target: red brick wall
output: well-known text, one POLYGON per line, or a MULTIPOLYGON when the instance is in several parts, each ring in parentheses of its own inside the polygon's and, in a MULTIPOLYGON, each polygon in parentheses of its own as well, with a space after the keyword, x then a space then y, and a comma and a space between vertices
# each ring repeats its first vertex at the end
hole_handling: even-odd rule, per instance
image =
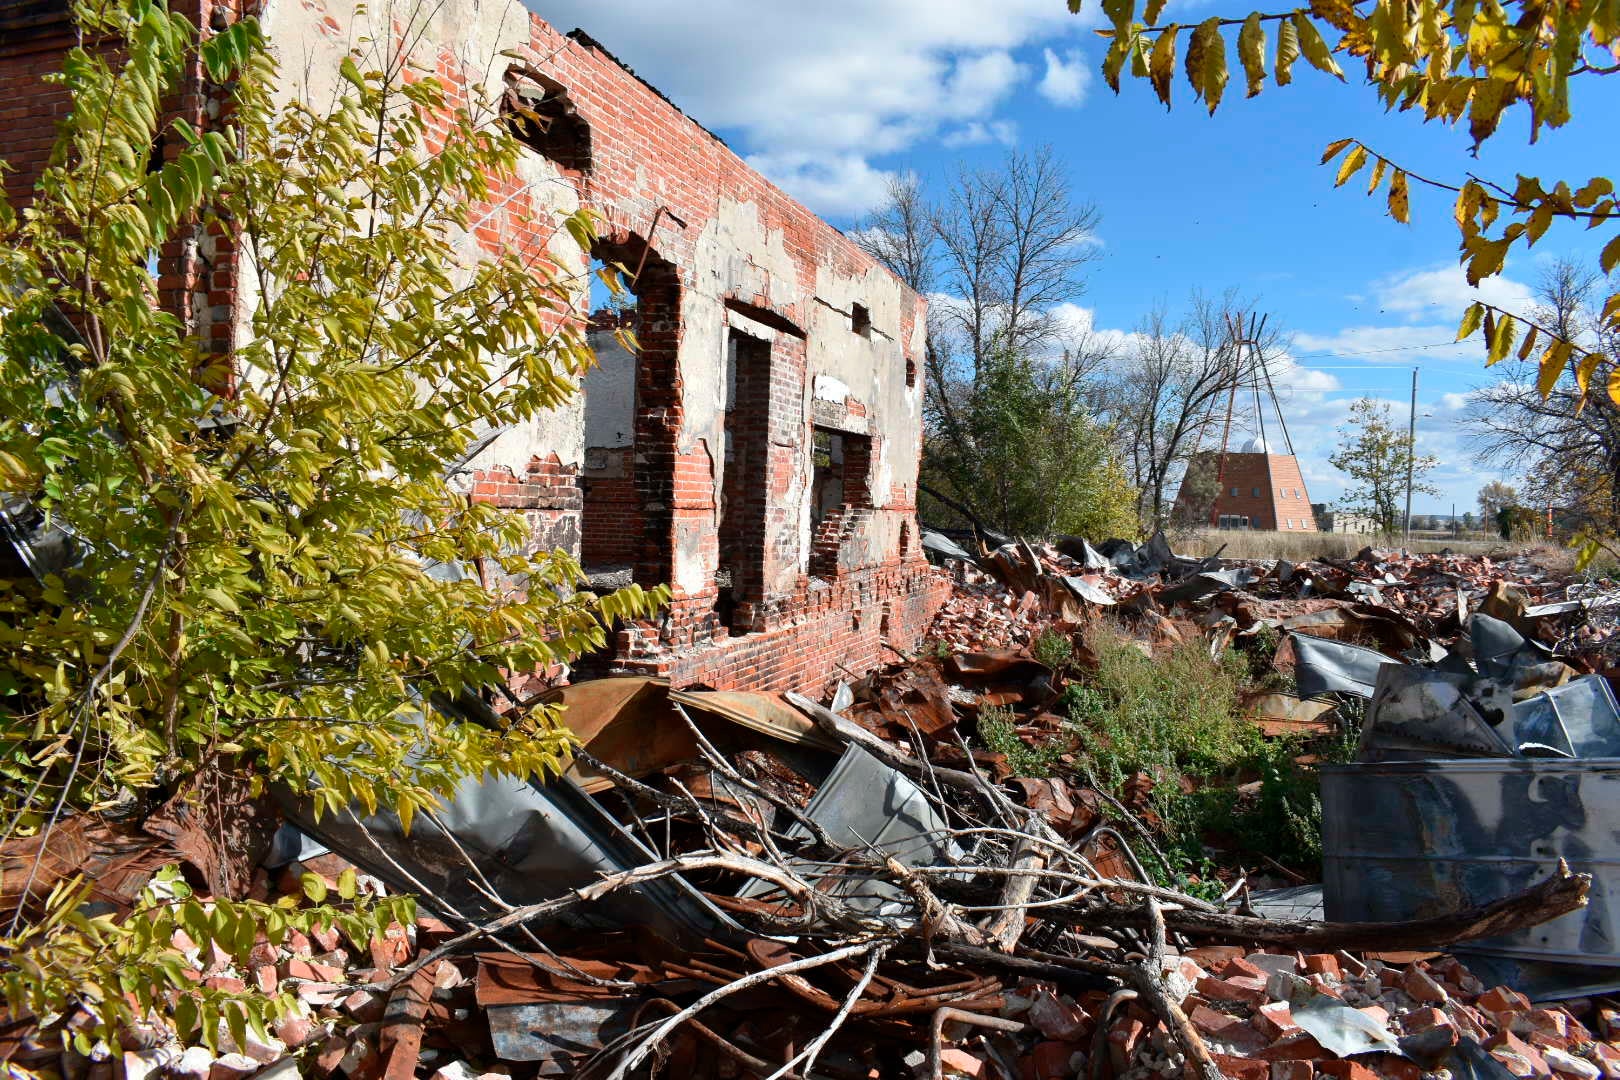
MULTIPOLYGON (((645 541, 642 502, 637 492, 628 461, 614 462, 622 471, 617 475, 588 475, 580 478, 583 500, 581 527, 582 538, 581 553, 586 565, 591 567, 633 563, 645 541)), ((621 459, 630 457, 629 451, 618 452, 621 459)))
MULTIPOLYGON (((1207 523, 1214 527, 1222 515, 1247 516, 1253 529, 1287 531, 1317 531, 1309 499, 1297 458, 1291 456, 1254 453, 1228 453, 1225 458, 1221 484, 1207 523)), ((1220 457, 1218 452, 1207 452, 1194 467, 1213 468, 1220 457)))
MULTIPOLYGON (((69 104, 65 88, 44 82, 44 76, 61 70, 64 51, 76 43, 65 0, 0 0, 0 158, 11 170, 3 174, 5 195, 15 209, 27 204, 46 165, 69 104)), ((229 351, 235 273, 230 241, 217 226, 207 229, 195 221, 182 226, 181 234, 163 244, 157 254, 157 297, 164 308, 181 316, 190 330, 219 355, 229 351)), ((207 126, 209 116, 220 111, 198 65, 192 65, 167 103, 169 115, 183 117, 198 130, 207 126)), ((174 0, 170 7, 199 26, 215 8, 235 19, 236 4, 203 0, 174 0)), ((182 146, 172 135, 162 148, 165 159, 176 158, 182 146)), ((209 379, 224 379, 217 389, 229 390, 229 375, 209 375, 209 379)))
MULTIPOLYGON (((797 690, 819 696, 837 682, 900 658, 895 649, 910 653, 921 639, 952 590, 948 576, 927 564, 909 563, 904 566, 862 569, 830 582, 819 582, 796 598, 796 618, 776 628, 727 640, 696 649, 664 651, 648 658, 620 665, 620 669, 669 677, 677 687, 704 686, 717 689, 797 690)), ((621 639, 636 631, 621 631, 620 656, 633 652, 633 645, 621 639)))
MULTIPOLYGON (((575 41, 533 17, 522 59, 563 86, 591 132, 591 167, 573 179, 583 204, 600 214, 606 237, 595 254, 643 271, 636 285, 639 311, 635 462, 624 484, 583 487, 576 466, 537 457, 521 475, 489 468, 473 477, 472 496, 526 512, 536 546, 579 548, 583 533, 633 557, 636 580, 647 585, 673 580, 674 551, 699 551, 718 562, 713 461, 724 449, 703 439, 682 450, 682 373, 677 362, 684 298, 696 287, 694 249, 723 202, 751 203, 765 232, 778 233, 793 266, 790 275, 759 279, 763 293, 707 298, 761 308, 790 326, 810 327, 820 275, 859 279, 873 271, 874 262, 849 239, 770 183, 722 143, 592 43, 575 41), (600 514, 582 514, 584 491, 606 497, 600 514)), ((869 565, 839 565, 815 588, 798 570, 799 508, 787 496, 809 450, 802 412, 807 376, 803 338, 780 333, 772 352, 763 425, 771 432, 764 465, 764 540, 743 614, 754 634, 732 639, 715 611, 716 586, 676 595, 665 618, 620 633, 620 656, 637 668, 659 668, 683 684, 805 686, 832 673, 835 658, 856 672, 883 659, 883 639, 910 648, 926 628, 947 589, 914 548, 903 553, 894 542, 869 565)), ((0 157, 19 167, 7 190, 24 192, 42 166, 65 101, 38 77, 58 67, 62 35, 20 38, 0 29, 0 157)), ((170 244, 160 254, 160 297, 221 351, 228 351, 234 294, 233 257, 221 236, 203 236, 193 245, 170 244)), ((489 249, 510 248, 564 277, 584 274, 586 254, 558 266, 550 253, 552 192, 508 177, 492 184, 488 213, 474 215, 478 240, 489 249)), ((914 491, 898 486, 870 494, 869 525, 890 538, 900 535, 895 518, 914 528, 914 491)), ((924 304, 906 291, 895 339, 905 344, 887 377, 903 384, 921 361, 910 345, 924 304)), ((455 42, 439 49, 436 72, 455 95, 484 75, 482 56, 467 70, 455 42)), ((202 127, 206 88, 194 72, 173 108, 202 127)), ((343 31, 307 4, 281 6, 277 19, 305 18, 340 43, 343 31)), ((199 26, 230 4, 188 0, 199 26)), ((430 122, 430 142, 446 129, 430 122)), ((874 415, 873 430, 882 431, 886 417, 874 415)), ((890 450, 916 454, 921 445, 890 450)))
POLYGON ((1270 460, 1271 489, 1273 494, 1274 517, 1281 531, 1318 531, 1311 507, 1308 493, 1297 458, 1284 455, 1271 455, 1270 460))
POLYGON ((523 512, 530 526, 531 543, 535 549, 561 548, 578 551, 581 496, 575 465, 564 463, 553 453, 544 458, 533 457, 521 476, 506 467, 473 471, 469 493, 473 500, 523 512))
POLYGON ((56 134, 57 126, 67 113, 68 99, 64 89, 43 83, 43 76, 61 70, 61 51, 71 42, 54 26, 44 25, 25 36, 13 36, 13 32, 0 27, 0 158, 14 170, 3 177, 6 196, 14 207, 23 205, 46 165, 56 134))

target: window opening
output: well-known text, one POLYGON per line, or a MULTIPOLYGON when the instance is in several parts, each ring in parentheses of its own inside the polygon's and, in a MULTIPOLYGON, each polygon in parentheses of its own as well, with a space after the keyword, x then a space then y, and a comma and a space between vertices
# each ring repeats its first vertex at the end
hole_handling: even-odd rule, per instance
POLYGON ((723 441, 720 483, 717 495, 719 558, 716 576, 715 614, 734 636, 760 629, 753 607, 763 600, 768 499, 768 427, 771 343, 733 329, 727 337, 723 391, 723 441))
POLYGON ((857 334, 863 337, 870 337, 872 329, 871 319, 869 310, 866 306, 859 303, 852 304, 851 315, 852 330, 857 334))
POLYGON ((830 578, 837 575, 839 552, 843 541, 870 513, 871 504, 868 485, 871 457, 871 441, 869 437, 817 427, 813 429, 811 501, 810 511, 812 544, 809 571, 814 576, 830 578))
POLYGON ((621 242, 599 239, 590 252, 588 341, 597 361, 582 378, 584 452, 579 484, 581 490, 580 559, 592 582, 608 587, 628 581, 663 582, 671 579, 673 567, 668 539, 670 499, 674 481, 672 415, 679 415, 673 389, 680 291, 674 267, 633 237, 621 242), (617 267, 643 267, 635 282, 622 273, 624 288, 616 291, 600 284, 599 273, 613 277, 617 267))
POLYGON ((569 173, 582 174, 591 169, 591 138, 589 125, 577 111, 565 88, 558 82, 528 68, 508 70, 506 88, 500 107, 503 120, 516 139, 569 173))

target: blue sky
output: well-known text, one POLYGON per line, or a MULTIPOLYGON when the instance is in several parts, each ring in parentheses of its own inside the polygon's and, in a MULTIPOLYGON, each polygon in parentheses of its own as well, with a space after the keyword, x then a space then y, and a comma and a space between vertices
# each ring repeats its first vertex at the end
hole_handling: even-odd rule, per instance
MULTIPOLYGON (((1097 15, 1068 16, 1064 0, 828 0, 814 4, 729 0, 674 5, 666 0, 529 0, 532 7, 562 30, 582 26, 786 189, 843 227, 881 197, 886 175, 911 171, 937 186, 960 166, 993 165, 1008 148, 1051 145, 1069 169, 1075 193, 1101 209, 1101 252, 1077 317, 1102 330, 1129 331, 1154 304, 1179 305, 1195 287, 1214 294, 1236 287, 1294 335, 1286 411, 1313 499, 1330 502, 1342 492, 1340 477, 1327 463, 1349 402, 1362 395, 1391 399, 1404 422, 1412 366, 1420 367, 1419 452, 1438 456, 1440 497, 1418 497, 1416 514, 1471 510, 1479 486, 1498 475, 1471 460, 1456 421, 1469 391, 1487 381, 1476 344, 1449 345, 1471 294, 1455 262, 1457 236, 1447 195, 1413 185, 1411 226, 1394 223, 1356 181, 1335 190, 1330 169, 1316 164, 1327 141, 1353 135, 1420 174, 1457 182, 1469 171, 1511 183, 1515 172, 1578 181, 1617 171, 1620 84, 1595 78, 1574 88, 1575 121, 1529 147, 1527 117, 1520 111, 1472 159, 1466 132, 1423 123, 1416 114, 1386 114, 1368 89, 1297 66, 1294 84, 1244 101, 1240 71, 1213 119, 1180 83, 1168 114, 1144 81, 1125 81, 1117 98, 1095 73, 1104 43, 1091 30, 1097 15)), ((1485 294, 1508 308, 1522 304, 1545 259, 1567 253, 1592 261, 1604 234, 1555 225, 1532 254, 1519 253, 1485 294)), ((1163 19, 1185 23, 1222 10, 1207 0, 1171 1, 1163 19)))

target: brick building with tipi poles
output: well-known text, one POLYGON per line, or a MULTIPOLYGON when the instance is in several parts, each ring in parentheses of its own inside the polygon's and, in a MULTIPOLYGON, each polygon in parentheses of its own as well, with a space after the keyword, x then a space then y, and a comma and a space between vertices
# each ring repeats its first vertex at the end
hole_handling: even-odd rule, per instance
MULTIPOLYGON (((1224 421, 1219 422, 1220 446, 1196 450, 1189 462, 1173 508, 1176 522, 1221 529, 1249 529, 1262 531, 1313 532, 1318 530, 1305 483, 1259 342, 1265 323, 1251 317, 1246 335, 1240 321, 1233 320, 1232 372, 1226 397, 1224 421), (1267 436, 1267 405, 1283 442, 1280 448, 1267 436)), ((1204 430, 1216 428, 1213 415, 1204 430)))

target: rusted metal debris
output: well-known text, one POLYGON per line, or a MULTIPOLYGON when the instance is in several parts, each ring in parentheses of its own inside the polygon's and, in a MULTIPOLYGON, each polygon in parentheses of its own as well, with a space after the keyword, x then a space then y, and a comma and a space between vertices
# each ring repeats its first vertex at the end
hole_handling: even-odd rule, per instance
MULTIPOLYGON (((289 993, 301 1004, 268 1043, 214 1056, 185 1047, 153 1068, 111 1057, 107 1080, 242 1080, 295 1059, 303 1074, 347 1080, 493 1080, 498 1077, 1009 1077, 1410 1080, 1443 1068, 1457 1078, 1620 1076, 1620 1005, 1599 997, 1541 1009, 1506 987, 1489 988, 1442 948, 1483 936, 1523 936, 1607 909, 1588 876, 1554 863, 1479 890, 1436 886, 1425 904, 1372 927, 1255 914, 1239 885, 1220 903, 1156 886, 1141 864, 1151 852, 1153 778, 1140 774, 1112 796, 1065 774, 1029 777, 974 737, 981 708, 997 708, 1026 743, 1072 754, 1071 729, 1055 711, 1071 670, 1095 663, 1074 631, 1107 612, 1148 650, 1193 641, 1215 649, 1271 632, 1299 691, 1255 693, 1244 707, 1268 734, 1330 731, 1340 695, 1393 700, 1394 686, 1417 687, 1420 724, 1369 723, 1369 747, 1430 749, 1437 734, 1519 768, 1572 767, 1523 757, 1524 746, 1603 746, 1602 697, 1579 677, 1609 670, 1608 604, 1521 563, 1383 552, 1297 565, 1177 557, 1168 544, 1012 543, 978 558, 924 535, 925 548, 954 560, 957 587, 934 629, 946 657, 918 656, 840 688, 832 706, 800 697, 672 689, 654 678, 602 680, 559 691, 582 744, 567 776, 548 784, 478 785, 407 837, 382 815, 311 827, 341 855, 294 838, 278 880, 292 893, 301 869, 332 878, 352 860, 369 889, 425 889, 422 920, 368 943, 295 939, 259 950, 243 971, 198 957, 197 976, 289 993), (1056 671, 1029 654, 1037 635, 1054 629, 1072 640, 1071 669, 1056 671)), ((157 828, 141 834, 132 861, 106 855, 103 887, 117 893, 180 849, 217 862, 198 837, 157 828)), ((29 1065, 61 1054, 19 1023, 0 1025, 0 1054, 29 1065)), ((98 823, 82 822, 84 852, 51 854, 58 873, 82 855, 94 868, 98 823)), ((94 1063, 70 1060, 63 1074, 99 1080, 94 1063)), ((209 884, 229 892, 239 880, 223 872, 209 884)), ((36 852, 0 851, 8 867, 36 852)))

